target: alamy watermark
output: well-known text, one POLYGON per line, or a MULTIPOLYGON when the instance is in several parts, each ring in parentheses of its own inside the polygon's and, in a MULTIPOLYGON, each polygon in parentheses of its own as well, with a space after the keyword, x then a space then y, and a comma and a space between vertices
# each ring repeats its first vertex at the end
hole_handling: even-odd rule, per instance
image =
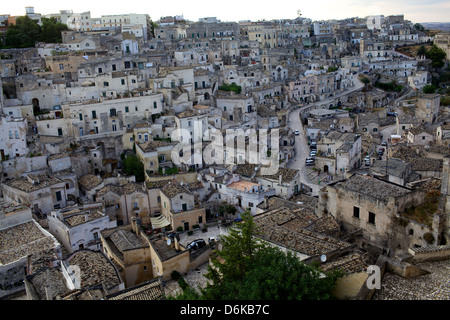
POLYGON ((381 289, 381 271, 379 266, 375 265, 370 265, 367 269, 367 271, 366 271, 369 275, 366 281, 367 288, 372 290, 373 289, 381 289))
POLYGON ((279 129, 261 129, 257 131, 254 129, 225 129, 225 137, 220 129, 212 128, 204 128, 201 121, 192 121, 190 128, 193 130, 183 129, 177 129, 172 132, 171 139, 173 141, 179 142, 173 149, 171 153, 172 162, 177 165, 185 164, 190 166, 199 164, 216 165, 253 164, 261 165, 261 169, 260 173, 263 175, 272 175, 277 173, 279 168, 280 155, 279 148, 279 129))

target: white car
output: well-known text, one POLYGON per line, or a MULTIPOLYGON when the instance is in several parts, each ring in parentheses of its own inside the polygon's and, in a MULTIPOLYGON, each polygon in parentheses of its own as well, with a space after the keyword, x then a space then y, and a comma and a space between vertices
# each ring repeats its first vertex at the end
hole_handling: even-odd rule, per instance
POLYGON ((294 131, 295 135, 299 135, 299 130, 296 130, 294 131))

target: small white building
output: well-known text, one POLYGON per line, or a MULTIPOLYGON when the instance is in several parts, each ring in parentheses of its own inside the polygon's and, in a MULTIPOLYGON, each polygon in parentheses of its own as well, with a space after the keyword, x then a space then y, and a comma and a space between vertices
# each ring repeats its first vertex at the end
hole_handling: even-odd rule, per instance
POLYGON ((100 251, 101 247, 100 232, 105 229, 113 228, 117 226, 117 221, 112 219, 107 215, 105 215, 102 203, 95 203, 82 206, 68 208, 60 210, 52 211, 47 217, 50 232, 58 238, 67 250, 71 253, 78 250, 85 249, 100 251))
POLYGON ((26 136, 28 127, 26 118, 16 118, 9 116, 2 116, 0 119, 0 150, 1 160, 11 159, 13 158, 27 155, 28 151, 26 136))

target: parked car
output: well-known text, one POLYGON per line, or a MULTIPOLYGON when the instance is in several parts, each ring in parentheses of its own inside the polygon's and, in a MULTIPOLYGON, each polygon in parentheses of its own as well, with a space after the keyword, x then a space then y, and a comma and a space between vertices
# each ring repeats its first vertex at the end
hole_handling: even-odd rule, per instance
POLYGON ((305 162, 307 166, 312 165, 314 165, 315 161, 315 160, 311 158, 307 158, 305 162))
POLYGON ((296 130, 294 131, 295 135, 299 135, 299 130, 296 130))
POLYGON ((202 248, 206 246, 206 242, 202 239, 197 239, 188 244, 187 249, 190 250, 196 250, 202 248))
POLYGON ((385 146, 386 147, 387 146, 387 142, 385 141, 384 140, 381 144, 381 146, 385 146))
POLYGON ((310 149, 317 149, 317 143, 315 142, 311 142, 310 147, 310 149))
POLYGON ((316 155, 317 153, 317 151, 315 150, 311 150, 310 153, 311 158, 312 157, 316 155))

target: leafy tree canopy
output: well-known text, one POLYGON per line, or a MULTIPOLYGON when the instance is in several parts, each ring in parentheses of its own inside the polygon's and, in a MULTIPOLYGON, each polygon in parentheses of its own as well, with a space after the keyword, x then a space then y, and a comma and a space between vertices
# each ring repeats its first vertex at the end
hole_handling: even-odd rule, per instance
POLYGON ((425 30, 424 26, 419 23, 415 23, 417 24, 414 24, 414 28, 419 31, 425 31, 425 30))
POLYGON ((37 42, 54 43, 58 43, 62 42, 61 32, 68 29, 67 25, 56 21, 55 17, 49 18, 41 18, 42 26, 41 26, 34 20, 27 16, 23 16, 16 19, 16 24, 9 27, 6 33, 5 46, 12 48, 21 48, 34 47, 37 42))
POLYGON ((433 45, 425 54, 427 58, 431 60, 431 66, 434 68, 438 69, 442 68, 445 64, 446 53, 435 45, 433 45))
POLYGON ((218 88, 220 89, 218 90, 228 91, 232 91, 236 93, 237 94, 241 93, 242 87, 233 82, 232 84, 224 84, 218 88))
POLYGON ((186 288, 183 293, 175 297, 179 299, 238 300, 287 300, 291 299, 300 300, 313 300, 332 299, 332 290, 335 286, 337 280, 342 274, 338 272, 324 274, 314 267, 304 264, 293 253, 287 253, 276 247, 270 246, 257 240, 254 236, 258 234, 250 212, 247 211, 241 214, 243 221, 230 229, 228 235, 222 237, 222 247, 221 251, 214 252, 211 258, 211 264, 208 268, 208 272, 205 276, 210 282, 200 293, 191 288, 186 288))
POLYGON ((134 175, 136 179, 136 182, 143 182, 145 179, 144 165, 139 158, 135 155, 129 155, 123 160, 122 165, 123 163, 123 169, 126 173, 130 175, 134 175))
POLYGON ((436 87, 434 85, 430 84, 429 85, 425 85, 423 88, 423 93, 428 94, 432 94, 436 92, 436 87))

